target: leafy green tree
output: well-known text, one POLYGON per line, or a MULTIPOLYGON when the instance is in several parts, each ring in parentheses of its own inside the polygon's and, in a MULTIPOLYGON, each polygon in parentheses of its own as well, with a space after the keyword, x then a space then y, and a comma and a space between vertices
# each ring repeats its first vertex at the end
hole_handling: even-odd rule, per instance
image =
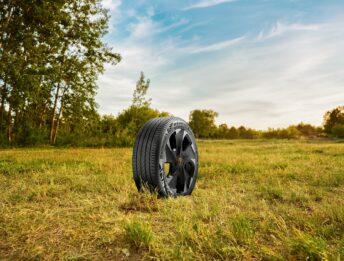
POLYGON ((82 119, 87 123, 86 110, 91 112, 95 110, 94 98, 96 91, 96 81, 99 74, 103 72, 105 63, 117 63, 121 57, 103 43, 103 37, 106 32, 109 17, 107 11, 102 6, 100 0, 67 0, 45 1, 34 0, 20 1, 3 0, 0 6, 0 129, 2 138, 6 130, 8 142, 23 142, 33 131, 45 135, 49 132, 50 142, 55 143, 59 127, 61 123, 65 124, 73 120, 82 119))
POLYGON ((330 134, 332 134, 333 127, 336 125, 340 125, 344 124, 344 106, 340 106, 338 107, 325 113, 324 118, 324 129, 325 133, 330 134))
POLYGON ((218 116, 218 113, 212 110, 193 110, 190 114, 189 119, 189 123, 194 133, 197 138, 210 138, 214 136, 216 132, 215 118, 218 116))
POLYGON ((71 115, 75 118, 82 118, 86 110, 95 111, 95 106, 94 97, 96 93, 96 82, 98 74, 104 72, 104 62, 116 63, 120 60, 120 56, 114 53, 102 42, 102 38, 107 31, 108 16, 106 11, 100 6, 99 1, 87 0, 72 2, 72 5, 66 5, 69 15, 66 20, 64 29, 66 33, 58 53, 58 59, 59 63, 56 67, 58 68, 54 103, 51 121, 50 142, 55 143, 59 122, 62 116, 64 109, 69 109, 71 115))

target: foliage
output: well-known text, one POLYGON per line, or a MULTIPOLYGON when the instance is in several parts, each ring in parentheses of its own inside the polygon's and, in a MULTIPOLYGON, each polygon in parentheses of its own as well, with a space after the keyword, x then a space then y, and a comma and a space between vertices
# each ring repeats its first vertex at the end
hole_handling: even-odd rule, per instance
POLYGON ((132 106, 137 107, 149 107, 150 105, 150 99, 147 100, 145 96, 146 96, 148 90, 150 85, 150 79, 145 80, 145 76, 143 72, 141 72, 139 80, 137 81, 136 88, 134 92, 132 102, 132 106))
POLYGON ((296 129, 301 133, 299 134, 305 137, 316 137, 322 134, 323 133, 323 129, 320 127, 316 127, 312 125, 303 123, 301 122, 300 124, 296 125, 296 129))
POLYGON ((296 126, 289 126, 288 128, 282 129, 275 129, 269 128, 268 131, 264 132, 263 132, 262 136, 265 138, 277 138, 288 139, 299 138, 301 135, 301 133, 296 126))
POLYGON ((336 137, 340 138, 344 138, 344 124, 335 124, 332 129, 332 132, 331 133, 336 137))
MULTIPOLYGON (((90 147, 103 146, 109 147, 114 146, 124 147, 133 145, 136 135, 145 122, 153 118, 167 116, 170 114, 150 108, 150 100, 146 98, 146 95, 149 87, 150 79, 145 80, 144 74, 142 72, 133 95, 133 103, 129 108, 125 109, 116 116, 110 115, 99 116, 95 111, 87 117, 88 119, 87 123, 76 119, 64 124, 60 131, 61 135, 57 142, 58 145, 86 146, 90 147)), ((67 118, 63 118, 63 124, 70 120, 67 118)))
POLYGON ((323 132, 322 128, 313 126, 309 124, 301 123, 297 125, 292 125, 286 128, 280 128, 276 129, 270 128, 266 131, 261 131, 250 128, 247 128, 243 126, 236 128, 234 126, 230 127, 226 124, 221 124, 218 126, 215 125, 215 117, 219 114, 211 110, 195 110, 190 113, 190 121, 189 123, 194 132, 196 137, 208 139, 208 138, 219 139, 250 139, 265 138, 270 139, 274 138, 279 139, 295 139, 303 137, 312 138, 320 136, 323 132))
POLYGON ((103 9, 100 0, 82 0, 70 1, 66 0, 50 1, 31 1, 3 1, 0 8, 0 132, 7 134, 7 143, 24 145, 38 143, 36 138, 41 142, 44 135, 54 145, 60 127, 72 129, 84 125, 94 116, 96 107, 94 99, 98 74, 103 72, 105 63, 117 63, 121 58, 102 42, 107 29, 107 25, 109 18, 107 11, 103 9))
POLYGON ((198 141, 200 159, 199 178, 192 196, 165 200, 157 198, 153 195, 137 192, 132 179, 131 164, 132 149, 128 148, 95 149, 53 148, 22 148, 0 151, 0 260, 69 260, 73 259, 92 260, 180 260, 186 258, 192 260, 319 260, 343 260, 344 210, 344 198, 342 192, 344 188, 344 144, 332 141, 274 140, 260 140, 198 141))
POLYGON ((143 72, 141 72, 140 77, 136 85, 136 88, 133 94, 132 105, 128 108, 124 110, 118 115, 117 120, 119 127, 121 132, 125 133, 125 135, 129 136, 131 140, 131 144, 133 144, 134 139, 139 130, 143 125, 147 121, 153 118, 159 117, 163 117, 168 116, 168 113, 160 112, 157 110, 150 108, 150 101, 152 100, 146 98, 147 91, 150 85, 150 80, 148 79, 146 80, 143 72))
POLYGON ((249 128, 245 128, 244 126, 240 126, 238 129, 239 137, 245 139, 251 139, 258 138, 259 136, 259 132, 256 130, 249 128))
POLYGON ((337 125, 344 124, 344 106, 340 106, 338 107, 325 113, 324 118, 324 129, 327 134, 332 134, 332 130, 335 125, 337 125))
POLYGON ((146 106, 142 107, 138 107, 132 106, 127 109, 123 111, 118 115, 117 120, 118 123, 121 130, 126 132, 130 137, 135 138, 139 130, 143 125, 145 122, 153 118, 160 117, 164 117, 169 115, 166 113, 160 113, 160 112, 156 110, 146 106))
POLYGON ((192 129, 194 133, 197 138, 210 138, 215 136, 216 127, 215 123, 215 119, 218 115, 218 113, 212 110, 200 110, 196 109, 198 110, 194 110, 190 113, 189 122, 190 126, 192 129))

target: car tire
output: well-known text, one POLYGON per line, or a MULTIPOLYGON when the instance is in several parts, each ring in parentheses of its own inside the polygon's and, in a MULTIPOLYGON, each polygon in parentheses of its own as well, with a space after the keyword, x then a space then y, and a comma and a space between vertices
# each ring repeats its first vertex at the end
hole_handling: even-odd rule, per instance
POLYGON ((190 195, 195 187, 198 174, 198 152, 195 137, 189 125, 182 119, 175 117, 163 117, 152 119, 145 123, 138 133, 134 145, 132 163, 134 180, 137 188, 140 191, 147 189, 151 192, 156 192, 160 195, 166 197, 172 197, 190 195))

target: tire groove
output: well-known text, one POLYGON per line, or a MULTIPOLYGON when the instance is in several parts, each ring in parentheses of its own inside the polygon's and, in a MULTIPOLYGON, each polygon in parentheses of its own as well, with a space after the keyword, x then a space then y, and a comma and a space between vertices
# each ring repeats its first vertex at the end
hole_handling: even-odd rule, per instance
POLYGON ((146 181, 149 185, 149 188, 152 189, 153 185, 151 180, 151 176, 149 172, 149 168, 147 168, 147 162, 149 165, 150 157, 150 147, 151 141, 154 136, 151 134, 154 134, 157 126, 160 124, 162 118, 157 118, 153 125, 149 128, 149 130, 145 145, 144 146, 144 155, 143 153, 144 160, 144 164, 142 170, 144 173, 146 181))
MULTIPOLYGON (((142 162, 144 158, 144 153, 142 152, 145 148, 144 147, 144 142, 146 141, 146 137, 148 130, 149 132, 150 127, 156 120, 157 119, 153 119, 149 121, 143 126, 143 132, 142 137, 139 141, 138 155, 137 162, 137 168, 139 176, 142 182, 145 183, 147 182, 144 174, 145 174, 142 170, 142 165, 144 166, 144 162, 143 165, 142 162)), ((146 184, 142 184, 140 185, 144 185, 146 184)))

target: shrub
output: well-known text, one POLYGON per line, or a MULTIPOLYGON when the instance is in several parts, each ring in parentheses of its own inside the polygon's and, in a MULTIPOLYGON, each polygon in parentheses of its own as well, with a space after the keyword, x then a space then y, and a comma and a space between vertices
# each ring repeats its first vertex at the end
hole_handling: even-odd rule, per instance
POLYGON ((336 124, 332 129, 332 133, 335 137, 340 138, 344 138, 344 124, 336 124))
POLYGON ((320 127, 317 127, 312 125, 303 123, 302 122, 296 126, 297 130, 299 131, 302 136, 309 137, 314 137, 320 135, 323 131, 324 130, 320 127))
POLYGON ((340 125, 344 124, 344 106, 340 106, 338 107, 325 113, 324 118, 324 129, 327 134, 329 134, 333 133, 333 127, 336 125, 340 124, 340 125))
POLYGON ((290 139, 299 138, 301 135, 300 131, 294 126, 289 126, 288 128, 282 129, 277 129, 269 128, 268 131, 264 132, 263 135, 264 138, 269 138, 286 139, 290 139))

